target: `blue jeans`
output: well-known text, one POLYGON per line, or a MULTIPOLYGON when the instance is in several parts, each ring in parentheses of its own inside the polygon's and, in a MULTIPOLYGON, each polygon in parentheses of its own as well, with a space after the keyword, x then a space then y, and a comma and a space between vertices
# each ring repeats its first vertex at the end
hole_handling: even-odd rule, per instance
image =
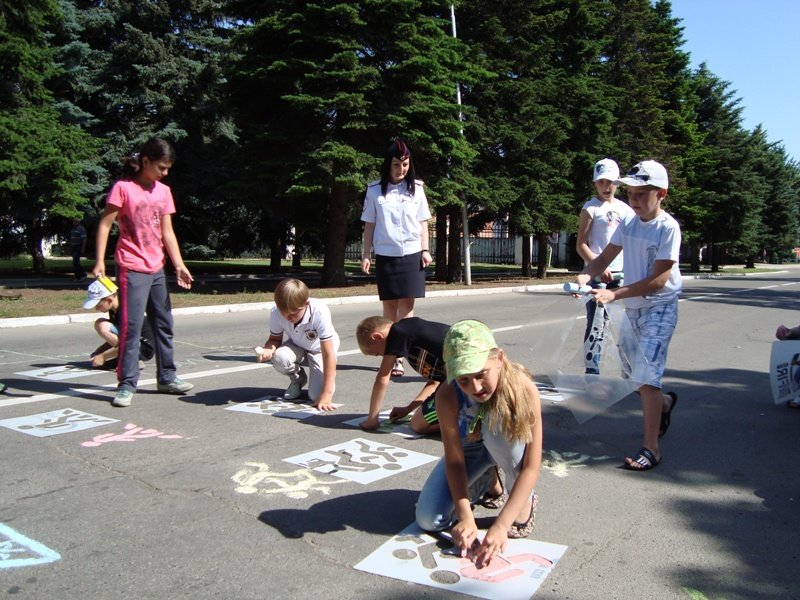
MULTIPOLYGON (((455 509, 446 475, 445 464, 445 458, 442 458, 433 469, 422 489, 416 507, 416 522, 424 531, 439 531, 449 528, 455 520, 455 509)), ((479 499, 491 488, 494 478, 493 467, 495 463, 482 441, 475 443, 465 443, 463 447, 467 476, 469 498, 471 503, 475 503, 479 499)))
POLYGON ((157 383, 166 384, 176 379, 176 367, 174 361, 173 336, 173 323, 170 298, 163 269, 151 274, 137 272, 118 267, 117 278, 119 283, 120 319, 119 359, 117 369, 119 387, 135 392, 138 384, 139 372, 138 365, 142 325, 145 318, 145 310, 153 332, 152 343, 155 349, 157 383))

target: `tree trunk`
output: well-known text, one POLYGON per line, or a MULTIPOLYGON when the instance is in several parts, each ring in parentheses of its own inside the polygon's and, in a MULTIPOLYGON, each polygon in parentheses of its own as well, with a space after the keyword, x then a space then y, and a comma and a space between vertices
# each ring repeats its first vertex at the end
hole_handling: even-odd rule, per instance
POLYGON ((547 274, 547 257, 548 235, 547 233, 536 233, 537 243, 537 252, 538 256, 537 263, 537 273, 536 277, 540 279, 545 279, 547 274))
POLYGON ((522 252, 521 261, 521 277, 533 277, 532 266, 532 254, 531 235, 522 235, 521 254, 522 252))
POLYGON ((299 244, 295 243, 295 247, 292 256, 292 268, 294 271, 299 272, 302 270, 302 253, 301 248, 299 244))
POLYGON ((42 243, 44 236, 41 219, 35 218, 28 222, 27 233, 27 240, 29 253, 31 254, 33 272, 42 274, 45 270, 45 265, 42 247, 42 243))
POLYGON ((440 206, 436 208, 436 233, 435 262, 435 271, 434 276, 437 281, 447 281, 448 267, 449 262, 447 248, 448 250, 448 207, 440 206))
POLYGON ((700 272, 700 250, 698 242, 693 242, 689 244, 690 256, 690 270, 695 273, 700 272))
POLYGON ((322 286, 340 286, 345 285, 346 281, 344 265, 347 231, 346 225, 348 188, 344 185, 334 181, 331 190, 331 196, 327 218, 327 231, 322 274, 322 286))
POLYGON ((281 260, 283 252, 283 247, 282 238, 276 236, 271 239, 270 246, 270 265, 269 270, 273 273, 279 273, 281 268, 281 260))
POLYGON ((449 218, 448 257, 447 283, 454 283, 462 281, 462 267, 461 262, 462 258, 461 245, 461 206, 448 206, 449 218))
POLYGON ((720 262, 721 248, 717 244, 709 243, 709 249, 711 253, 711 272, 718 273, 720 269, 720 262))

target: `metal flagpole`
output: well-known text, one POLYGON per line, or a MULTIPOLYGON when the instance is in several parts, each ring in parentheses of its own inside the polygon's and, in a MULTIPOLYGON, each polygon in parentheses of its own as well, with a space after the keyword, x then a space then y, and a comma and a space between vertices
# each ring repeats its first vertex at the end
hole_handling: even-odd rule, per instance
MULTIPOLYGON (((462 251, 464 262, 464 283, 469 286, 472 282, 471 275, 470 247, 469 238, 468 213, 466 200, 462 206, 462 251)), ((457 103, 459 107, 459 121, 463 121, 463 114, 461 110, 461 99, 460 86, 457 82, 456 87, 456 93, 457 103)), ((457 38, 454 4, 451 4, 451 13, 452 37, 457 38)), ((460 131, 463 138, 463 126, 460 131)))

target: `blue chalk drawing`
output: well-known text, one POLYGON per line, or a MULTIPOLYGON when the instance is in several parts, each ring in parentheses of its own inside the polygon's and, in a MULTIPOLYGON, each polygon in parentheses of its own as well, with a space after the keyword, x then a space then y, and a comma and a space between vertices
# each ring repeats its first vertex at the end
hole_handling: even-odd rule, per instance
POLYGON ((38 542, 23 535, 4 524, 0 523, 0 569, 29 566, 54 562, 61 559, 60 554, 38 542))

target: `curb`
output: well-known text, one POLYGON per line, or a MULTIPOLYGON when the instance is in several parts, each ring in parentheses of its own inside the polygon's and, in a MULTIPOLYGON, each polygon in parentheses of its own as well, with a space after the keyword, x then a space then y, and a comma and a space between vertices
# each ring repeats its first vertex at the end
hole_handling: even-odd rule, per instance
MULTIPOLYGON (((94 322, 98 318, 97 313, 78 313, 74 314, 0 319, 0 329, 19 328, 46 325, 59 325, 94 322)), ((558 289, 562 289, 563 284, 539 284, 522 286, 457 290, 443 290, 426 292, 426 298, 481 295, 558 289)), ((188 307, 173 309, 173 315, 218 314, 256 311, 265 311, 274 307, 274 302, 250 303, 188 307)), ((320 299, 324 304, 337 305, 368 303, 379 303, 379 295, 367 295, 320 299)))
MULTIPOLYGON (((92 322, 98 318, 96 313, 80 313, 64 315, 12 318, 0 319, 0 329, 5 329, 47 325, 59 325, 92 322)), ((521 286, 454 290, 443 290, 426 292, 426 298, 439 297, 452 297, 509 293, 521 293, 535 291, 563 289, 563 283, 557 284, 537 284, 521 286)), ((250 303, 188 307, 173 309, 173 315, 217 314, 244 312, 271 309, 275 302, 262 302, 260 303, 250 303)), ((379 302, 379 295, 369 295, 319 299, 326 304, 337 305, 379 302)), ((732 274, 728 275, 708 274, 699 275, 683 275, 682 280, 701 279, 717 279, 723 277, 746 277, 748 274, 732 274)), ((784 273, 786 269, 773 272, 784 273)))

